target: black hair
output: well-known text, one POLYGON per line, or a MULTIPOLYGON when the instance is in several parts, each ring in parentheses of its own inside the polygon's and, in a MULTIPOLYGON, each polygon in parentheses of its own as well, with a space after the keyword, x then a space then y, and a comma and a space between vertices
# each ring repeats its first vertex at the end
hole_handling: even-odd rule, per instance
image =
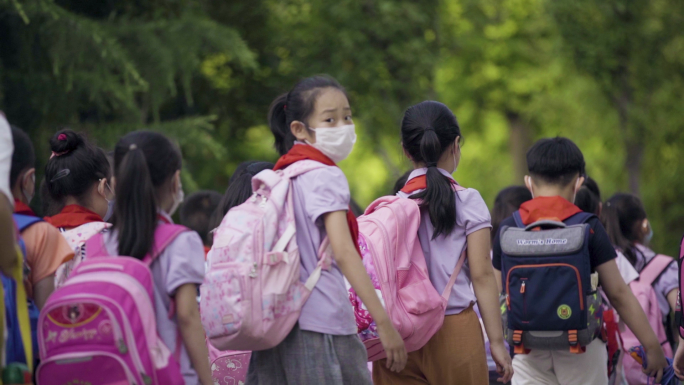
POLYGON ((491 217, 492 229, 491 233, 492 241, 498 232, 501 222, 512 215, 516 211, 519 209, 522 204, 532 199, 532 195, 528 189, 524 186, 510 186, 500 191, 496 196, 492 210, 491 217))
POLYGON ((409 170, 400 177, 395 183, 392 190, 392 195, 396 195, 406 184, 410 175, 412 172, 412 170, 409 170))
POLYGON ((601 215, 602 222, 614 246, 622 252, 632 265, 636 265, 636 256, 634 248, 634 244, 642 241, 641 236, 641 228, 643 220, 647 218, 645 210, 641 201, 637 196, 626 193, 617 193, 605 202, 601 215))
POLYGON ((10 177, 10 188, 14 188, 22 171, 35 167, 35 153, 33 145, 28 135, 22 130, 15 126, 11 126, 11 131, 13 140, 14 150, 12 154, 12 159, 10 177))
POLYGON ((222 197, 220 193, 210 190, 198 191, 188 196, 184 201, 180 209, 180 223, 185 226, 197 232, 202 239, 204 244, 208 246, 212 244, 209 234, 209 222, 212 215, 216 209, 222 197))
POLYGON ((300 81, 293 87, 291 91, 276 98, 271 104, 268 117, 269 125, 275 139, 275 147, 280 155, 285 155, 292 147, 296 139, 292 133, 290 127, 291 123, 295 121, 299 121, 305 124, 309 117, 314 111, 316 99, 321 90, 328 88, 335 88, 347 95, 345 89, 332 77, 325 75, 320 75, 307 78, 300 81))
POLYGON ((562 137, 540 139, 534 144, 527 153, 527 162, 529 173, 533 178, 540 179, 544 182, 563 186, 567 186, 574 178, 585 174, 585 161, 582 153, 575 143, 569 139, 562 137))
POLYGON ((581 209, 582 211, 599 215, 601 210, 601 201, 600 192, 597 183, 592 179, 587 176, 582 186, 578 191, 575 198, 575 205, 581 209))
POLYGON ((218 227, 226 214, 232 208, 245 202, 253 194, 251 181, 253 176, 266 169, 272 169, 275 165, 269 162, 255 161, 248 161, 240 164, 231 178, 231 182, 229 186, 226 190, 211 218, 209 227, 210 231, 218 227), (242 171, 238 174, 238 170, 242 171))
POLYGON ((45 180, 50 199, 58 206, 63 206, 67 197, 72 196, 83 206, 88 205, 84 198, 87 192, 92 188, 93 184, 104 178, 111 180, 111 168, 103 150, 91 144, 84 135, 69 129, 64 129, 57 132, 49 141, 53 155, 48 161, 45 168, 45 180))
POLYGON ((457 137, 461 136, 460 128, 455 116, 447 106, 435 101, 425 101, 407 109, 404 115, 401 127, 402 143, 404 148, 415 163, 424 163, 427 168, 426 178, 427 188, 420 192, 411 196, 411 198, 421 200, 421 208, 428 210, 434 230, 433 239, 441 235, 447 235, 452 232, 456 224, 456 203, 451 179, 441 173, 437 167, 437 163, 443 153, 452 147, 457 137))
POLYGON ((182 168, 182 160, 179 148, 163 135, 159 133, 148 131, 135 131, 126 135, 119 140, 115 148, 114 153, 116 184, 115 190, 116 198, 113 220, 113 228, 118 231, 118 254, 142 259, 151 251, 154 240, 154 233, 157 226, 157 214, 159 202, 158 189, 168 182, 173 175, 182 168))

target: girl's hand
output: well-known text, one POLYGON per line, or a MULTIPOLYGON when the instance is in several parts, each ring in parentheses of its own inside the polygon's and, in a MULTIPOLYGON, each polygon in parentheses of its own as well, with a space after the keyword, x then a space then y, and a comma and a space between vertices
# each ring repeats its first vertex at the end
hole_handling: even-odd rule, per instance
POLYGON ((664 368, 667 368, 668 364, 662 349, 659 344, 658 346, 646 350, 646 355, 647 367, 642 371, 650 377, 656 377, 656 383, 661 383, 664 368))
POLYGON ((680 380, 684 380, 684 340, 680 338, 680 342, 677 350, 674 357, 673 364, 674 369, 675 373, 680 380))
POLYGON ((492 357, 496 364, 497 368, 497 372, 501 377, 496 380, 499 382, 506 383, 510 382, 513 375, 512 361, 509 352, 507 351, 503 342, 498 343, 490 345, 492 357))
POLYGON ((399 373, 404 369, 407 361, 407 354, 404 342, 397 330, 394 327, 388 318, 385 322, 379 323, 377 325, 379 337, 387 356, 386 367, 392 371, 399 373))

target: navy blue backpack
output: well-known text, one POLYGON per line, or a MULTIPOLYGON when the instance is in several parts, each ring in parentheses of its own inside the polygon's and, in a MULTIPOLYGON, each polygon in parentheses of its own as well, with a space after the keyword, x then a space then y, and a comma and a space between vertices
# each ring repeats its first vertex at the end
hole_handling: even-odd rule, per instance
MULTIPOLYGON (((17 311, 16 294, 18 284, 23 284, 23 282, 17 282, 13 279, 0 274, 4 290, 5 297, 7 334, 6 351, 6 362, 10 363, 14 362, 27 364, 26 354, 23 344, 17 311)), ((33 356, 34 362, 38 357, 37 334, 37 326, 39 315, 39 310, 32 299, 28 299, 28 312, 31 329, 31 333, 33 349, 33 356)), ((20 233, 34 224, 42 221, 42 219, 34 216, 19 214, 13 214, 14 219, 20 233)), ((26 246, 20 237, 19 244, 24 256, 24 277, 27 277, 30 270, 26 262, 26 246)))
POLYGON ((598 277, 592 277, 589 250, 590 227, 586 222, 595 215, 582 212, 574 215, 563 222, 543 220, 524 226, 519 212, 514 212, 516 227, 505 227, 501 229, 500 237, 502 252, 502 280, 505 293, 505 336, 517 354, 523 354, 531 350, 568 350, 574 353, 582 353, 587 345, 600 335, 602 321, 601 296, 597 293, 598 277))

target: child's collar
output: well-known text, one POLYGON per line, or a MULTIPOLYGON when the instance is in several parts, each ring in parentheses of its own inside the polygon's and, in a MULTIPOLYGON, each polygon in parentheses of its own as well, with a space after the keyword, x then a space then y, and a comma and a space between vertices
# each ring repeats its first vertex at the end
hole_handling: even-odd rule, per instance
POLYGON ((526 225, 545 219, 563 221, 582 211, 577 206, 560 196, 540 196, 522 204, 519 211, 522 221, 526 225))

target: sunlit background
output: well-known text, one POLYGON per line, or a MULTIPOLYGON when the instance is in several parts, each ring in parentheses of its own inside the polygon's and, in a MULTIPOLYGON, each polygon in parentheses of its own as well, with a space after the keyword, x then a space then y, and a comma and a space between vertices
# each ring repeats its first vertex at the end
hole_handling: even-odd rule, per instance
POLYGON ((0 106, 12 123, 28 131, 37 148, 40 171, 49 155, 47 140, 61 125, 84 131, 106 150, 126 131, 145 128, 163 131, 179 141, 185 158, 183 179, 186 192, 202 189, 225 190, 229 176, 241 160, 276 160, 265 118, 269 103, 301 78, 325 72, 337 78, 349 92, 360 139, 351 157, 341 164, 351 184, 353 196, 362 206, 389 191, 396 178, 411 166, 403 159, 399 138, 399 122, 406 107, 426 99, 441 100, 456 112, 465 139, 462 162, 455 176, 462 185, 479 189, 490 206, 499 189, 523 181, 526 149, 539 137, 562 135, 572 138, 585 153, 589 175, 598 181, 604 200, 616 191, 632 191, 642 196, 655 231, 655 251, 675 256, 684 228, 684 164, 681 153, 684 143, 684 2, 680 0, 249 0, 90 0, 0 0, 0 106))

